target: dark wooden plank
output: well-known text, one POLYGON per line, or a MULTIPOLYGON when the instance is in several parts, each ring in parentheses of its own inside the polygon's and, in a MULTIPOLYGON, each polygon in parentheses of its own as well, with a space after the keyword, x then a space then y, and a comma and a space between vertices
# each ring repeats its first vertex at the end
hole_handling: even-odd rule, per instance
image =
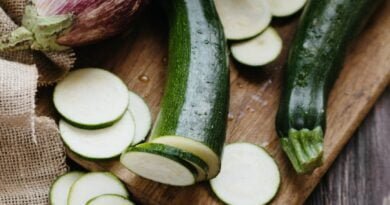
POLYGON ((307 201, 305 205, 326 205, 331 204, 354 205, 366 205, 370 204, 381 205, 390 205, 390 125, 390 88, 384 93, 362 125, 358 130, 322 181, 307 201))

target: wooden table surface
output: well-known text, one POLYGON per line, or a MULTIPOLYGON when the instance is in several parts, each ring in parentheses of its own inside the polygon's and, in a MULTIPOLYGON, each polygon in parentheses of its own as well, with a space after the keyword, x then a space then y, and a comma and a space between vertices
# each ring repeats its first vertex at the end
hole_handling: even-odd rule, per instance
POLYGON ((305 205, 390 205, 390 89, 388 87, 364 121, 334 163, 315 190, 307 200, 305 205))

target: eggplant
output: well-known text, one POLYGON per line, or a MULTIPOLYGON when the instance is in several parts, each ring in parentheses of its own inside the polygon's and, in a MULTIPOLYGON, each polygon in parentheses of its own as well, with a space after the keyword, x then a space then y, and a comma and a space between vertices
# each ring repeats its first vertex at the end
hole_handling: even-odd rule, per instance
POLYGON ((126 29, 133 20, 135 15, 146 2, 146 0, 33 0, 26 5, 21 27, 20 27, 8 35, 0 37, 0 51, 13 50, 23 50, 27 48, 43 51, 59 51, 66 50, 72 47, 81 46, 97 42, 116 35, 126 29))

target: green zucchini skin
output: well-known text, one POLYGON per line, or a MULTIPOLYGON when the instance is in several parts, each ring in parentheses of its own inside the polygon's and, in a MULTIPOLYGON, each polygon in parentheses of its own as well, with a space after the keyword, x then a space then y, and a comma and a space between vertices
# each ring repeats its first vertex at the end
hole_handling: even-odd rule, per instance
POLYGON ((348 45, 351 41, 360 31, 381 0, 309 0, 309 1, 302 15, 296 34, 289 51, 289 57, 286 66, 286 71, 284 79, 284 87, 282 93, 281 100, 276 120, 276 127, 278 134, 281 138, 282 146, 298 173, 310 172, 315 168, 321 165, 323 149, 323 137, 326 126, 326 104, 329 93, 341 69, 348 45))
POLYGON ((209 147, 220 157, 225 139, 229 98, 229 74, 227 48, 222 26, 216 11, 213 0, 167 0, 163 3, 167 11, 170 28, 169 39, 169 48, 168 77, 159 115, 156 121, 150 137, 151 140, 165 136, 180 136, 193 139, 202 143, 209 147))

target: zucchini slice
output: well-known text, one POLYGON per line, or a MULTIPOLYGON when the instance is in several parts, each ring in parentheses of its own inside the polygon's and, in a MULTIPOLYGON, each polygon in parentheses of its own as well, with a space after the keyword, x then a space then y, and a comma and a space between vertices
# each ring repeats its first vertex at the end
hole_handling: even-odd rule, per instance
POLYGON ((127 109, 129 99, 127 86, 123 82, 123 81, 113 74, 102 69, 92 68, 86 68, 70 72, 62 81, 60 81, 54 89, 53 99, 55 107, 64 119, 75 126, 87 129, 94 129, 107 127, 113 124, 120 119, 127 109))
POLYGON ((194 184, 196 182, 198 175, 196 168, 190 163, 185 160, 186 159, 194 162, 198 160, 192 154, 183 152, 178 149, 169 149, 169 147, 163 146, 156 144, 141 144, 134 147, 129 147, 125 153, 121 157, 120 162, 131 171, 144 178, 169 185, 178 186, 185 186, 194 184))
POLYGON ((130 113, 126 112, 122 119, 113 125, 109 127, 95 130, 88 130, 75 127, 63 120, 60 120, 59 125, 60 133, 63 140, 66 145, 75 153, 83 157, 91 159, 107 159, 115 157, 119 155, 132 143, 135 131, 135 125, 132 117, 130 113))
POLYGON ((88 201, 86 205, 134 205, 134 203, 130 201, 126 198, 122 196, 118 195, 110 194, 106 194, 94 198, 88 201))
POLYGON ((271 156, 262 148, 256 145, 248 143, 235 143, 225 146, 222 158, 222 166, 221 171, 216 178, 212 179, 210 182, 212 189, 217 196, 223 201, 228 204, 266 204, 276 195, 280 182, 280 173, 277 165, 271 156))
POLYGON ((191 152, 187 152, 175 147, 164 144, 152 143, 144 143, 137 146, 144 149, 154 150, 157 152, 168 154, 186 161, 192 165, 197 171, 197 181, 201 181, 207 179, 208 170, 209 168, 206 162, 196 155, 192 154, 191 152))
POLYGON ((57 178, 52 185, 50 189, 49 198, 50 204, 53 205, 67 205, 68 199, 68 195, 71 187, 75 181, 85 174, 86 173, 80 172, 75 172, 70 172, 63 175, 57 178))
POLYGON ((267 0, 214 0, 220 18, 223 25, 226 37, 231 40, 241 40, 250 38, 257 35, 263 31, 270 24, 272 15, 267 0))
POLYGON ((207 178, 215 177, 219 171, 220 165, 220 156, 225 139, 229 98, 229 74, 227 50, 223 29, 218 17, 213 1, 193 0, 177 0, 173 1, 163 1, 166 5, 170 27, 168 77, 164 94, 161 105, 161 109, 153 128, 149 140, 150 142, 170 145, 197 156, 207 163, 209 168, 207 178))
POLYGON ((129 196, 127 191, 123 183, 116 177, 112 174, 108 172, 93 172, 86 174, 79 178, 71 187, 69 194, 68 201, 68 205, 84 205, 90 200, 98 196, 106 194, 114 194, 119 195, 126 198, 129 196))
POLYGON ((297 12, 298 11, 305 5, 306 1, 307 0, 267 0, 270 6, 270 10, 273 16, 278 17, 282 17, 289 16, 297 12))
POLYGON ((251 66, 261 66, 269 63, 275 60, 280 54, 282 50, 282 40, 276 30, 269 26, 266 30, 259 35, 251 39, 243 41, 232 43, 231 48, 231 52, 234 58, 239 62, 246 65, 251 66))
POLYGON ((189 138, 184 137, 180 136, 162 136, 164 137, 159 137, 151 141, 151 142, 155 143, 159 143, 179 148, 180 149, 199 157, 203 162, 206 162, 208 168, 207 179, 209 179, 217 175, 219 171, 220 167, 220 160, 218 156, 210 147, 204 144, 189 138))
POLYGON ((129 104, 128 109, 132 115, 134 119, 135 123, 135 135, 132 144, 133 145, 137 144, 144 140, 151 129, 152 119, 150 110, 148 106, 142 98, 133 92, 129 91, 129 104))

